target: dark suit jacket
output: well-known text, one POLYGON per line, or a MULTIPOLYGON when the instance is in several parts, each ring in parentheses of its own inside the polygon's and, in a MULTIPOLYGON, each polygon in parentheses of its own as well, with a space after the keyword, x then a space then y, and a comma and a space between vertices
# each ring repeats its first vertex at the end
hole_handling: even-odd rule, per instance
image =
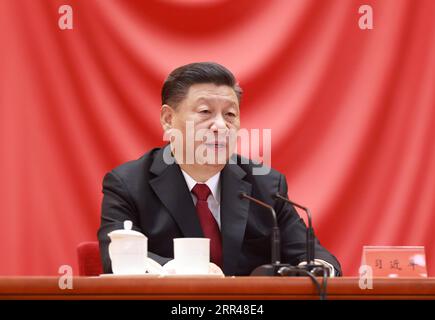
MULTIPOLYGON (((162 264, 173 258, 173 238, 184 237, 203 237, 203 233, 198 219, 193 201, 180 168, 177 164, 167 165, 163 160, 163 148, 155 148, 137 160, 125 163, 105 175, 103 182, 103 194, 101 224, 98 235, 104 272, 111 273, 111 264, 108 252, 109 239, 107 233, 117 229, 123 229, 123 220, 132 220, 134 229, 143 233, 148 237, 149 256, 162 264)), ((305 248, 306 226, 293 207, 281 201, 273 201, 271 196, 275 191, 287 196, 287 185, 285 177, 273 169, 266 175, 253 175, 252 170, 255 163, 241 164, 241 158, 237 156, 237 164, 227 164, 221 172, 221 225, 223 256, 223 270, 226 275, 248 275, 258 266, 271 262, 271 230, 274 224, 269 210, 239 198, 239 193, 244 192, 273 206, 276 212, 281 234, 281 261, 295 265, 305 260, 305 248)), ((320 245, 316 238, 316 258, 325 260, 333 265, 337 271, 341 273, 340 265, 336 258, 320 245)))

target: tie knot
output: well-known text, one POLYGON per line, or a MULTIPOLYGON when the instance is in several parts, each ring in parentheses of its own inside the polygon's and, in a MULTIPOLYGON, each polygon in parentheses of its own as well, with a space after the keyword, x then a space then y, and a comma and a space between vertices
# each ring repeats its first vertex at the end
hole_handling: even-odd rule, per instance
POLYGON ((197 197, 198 201, 207 201, 208 196, 210 195, 211 191, 207 185, 205 184, 199 184, 197 183, 192 189, 192 193, 197 197))

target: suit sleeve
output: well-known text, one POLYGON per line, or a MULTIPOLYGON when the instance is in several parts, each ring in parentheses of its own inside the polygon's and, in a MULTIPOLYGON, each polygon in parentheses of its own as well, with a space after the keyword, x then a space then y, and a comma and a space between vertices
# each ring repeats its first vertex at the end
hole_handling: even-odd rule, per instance
MULTIPOLYGON (((123 224, 125 220, 131 220, 133 224, 133 230, 142 232, 138 227, 138 219, 137 210, 133 200, 129 194, 127 189, 122 180, 116 173, 112 171, 106 174, 103 180, 103 196, 101 212, 101 223, 97 234, 99 242, 101 259, 104 273, 110 273, 112 272, 110 259, 108 251, 110 240, 107 234, 114 230, 123 229, 123 224)), ((162 265, 171 259, 169 258, 163 257, 148 251, 148 256, 162 265)))
MULTIPOLYGON (((277 201, 275 205, 275 209, 277 213, 278 223, 280 228, 281 238, 281 251, 282 261, 285 263, 289 263, 292 265, 296 265, 306 260, 306 232, 307 228, 304 222, 300 217, 293 206, 283 201, 277 201)), ((341 275, 341 266, 337 259, 321 245, 317 237, 315 240, 315 258, 324 260, 333 265, 337 276, 341 275)), ((278 192, 286 197, 288 192, 287 183, 285 177, 281 174, 278 192)))

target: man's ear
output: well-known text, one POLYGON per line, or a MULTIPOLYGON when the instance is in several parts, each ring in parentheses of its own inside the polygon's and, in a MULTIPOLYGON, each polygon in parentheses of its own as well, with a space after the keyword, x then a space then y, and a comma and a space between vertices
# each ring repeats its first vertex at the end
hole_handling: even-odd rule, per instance
POLYGON ((173 121, 174 113, 175 112, 173 108, 166 104, 163 104, 161 108, 160 120, 162 127, 165 132, 171 129, 173 125, 173 121))

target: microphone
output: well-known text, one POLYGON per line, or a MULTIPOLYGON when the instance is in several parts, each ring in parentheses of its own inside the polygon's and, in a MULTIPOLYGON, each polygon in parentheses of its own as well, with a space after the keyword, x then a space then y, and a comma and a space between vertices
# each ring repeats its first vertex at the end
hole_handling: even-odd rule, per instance
POLYGON ((251 272, 251 276, 307 276, 314 277, 307 270, 308 265, 303 267, 294 267, 288 264, 282 264, 280 261, 280 231, 277 220, 276 213, 272 206, 265 203, 261 201, 242 192, 238 195, 242 199, 246 199, 255 203, 263 207, 268 209, 272 214, 274 226, 273 226, 272 230, 271 247, 272 251, 271 255, 272 259, 271 264, 262 265, 256 268, 251 272))
POLYGON ((309 227, 307 231, 307 251, 308 261, 306 266, 292 266, 288 264, 282 264, 280 261, 280 232, 275 211, 273 207, 243 192, 239 194, 240 199, 245 199, 253 202, 267 209, 271 212, 273 218, 272 239, 271 243, 272 249, 272 260, 271 264, 262 265, 256 268, 252 271, 251 276, 306 276, 310 278, 316 287, 322 301, 326 299, 327 272, 325 266, 314 266, 314 234, 311 221, 311 214, 308 208, 304 207, 289 200, 278 193, 273 195, 273 199, 281 199, 307 212, 309 223, 309 227), (315 268, 322 270, 323 280, 323 286, 320 285, 315 276, 315 268))
POLYGON ((246 199, 255 203, 267 209, 271 212, 273 219, 274 225, 272 229, 271 248, 272 248, 271 261, 272 265, 266 265, 262 268, 270 269, 274 267, 271 266, 280 266, 280 231, 278 225, 275 211, 272 206, 265 203, 242 192, 238 195, 242 199, 246 199))
POLYGON ((272 195, 272 199, 278 200, 278 199, 288 203, 296 207, 301 209, 307 214, 308 222, 308 227, 306 233, 306 242, 307 262, 307 268, 314 267, 315 248, 314 241, 314 230, 312 226, 312 221, 311 214, 310 210, 306 207, 294 202, 283 196, 279 193, 278 192, 272 195))
POLYGON ((286 202, 298 208, 303 210, 307 214, 308 220, 307 237, 306 241, 307 259, 307 265, 304 267, 310 270, 316 274, 319 275, 325 274, 325 272, 329 273, 329 270, 325 270, 327 269, 319 266, 314 263, 315 250, 314 247, 314 233, 313 224, 311 218, 311 212, 308 208, 288 199, 278 192, 272 195, 272 199, 278 200, 278 199, 286 202))

